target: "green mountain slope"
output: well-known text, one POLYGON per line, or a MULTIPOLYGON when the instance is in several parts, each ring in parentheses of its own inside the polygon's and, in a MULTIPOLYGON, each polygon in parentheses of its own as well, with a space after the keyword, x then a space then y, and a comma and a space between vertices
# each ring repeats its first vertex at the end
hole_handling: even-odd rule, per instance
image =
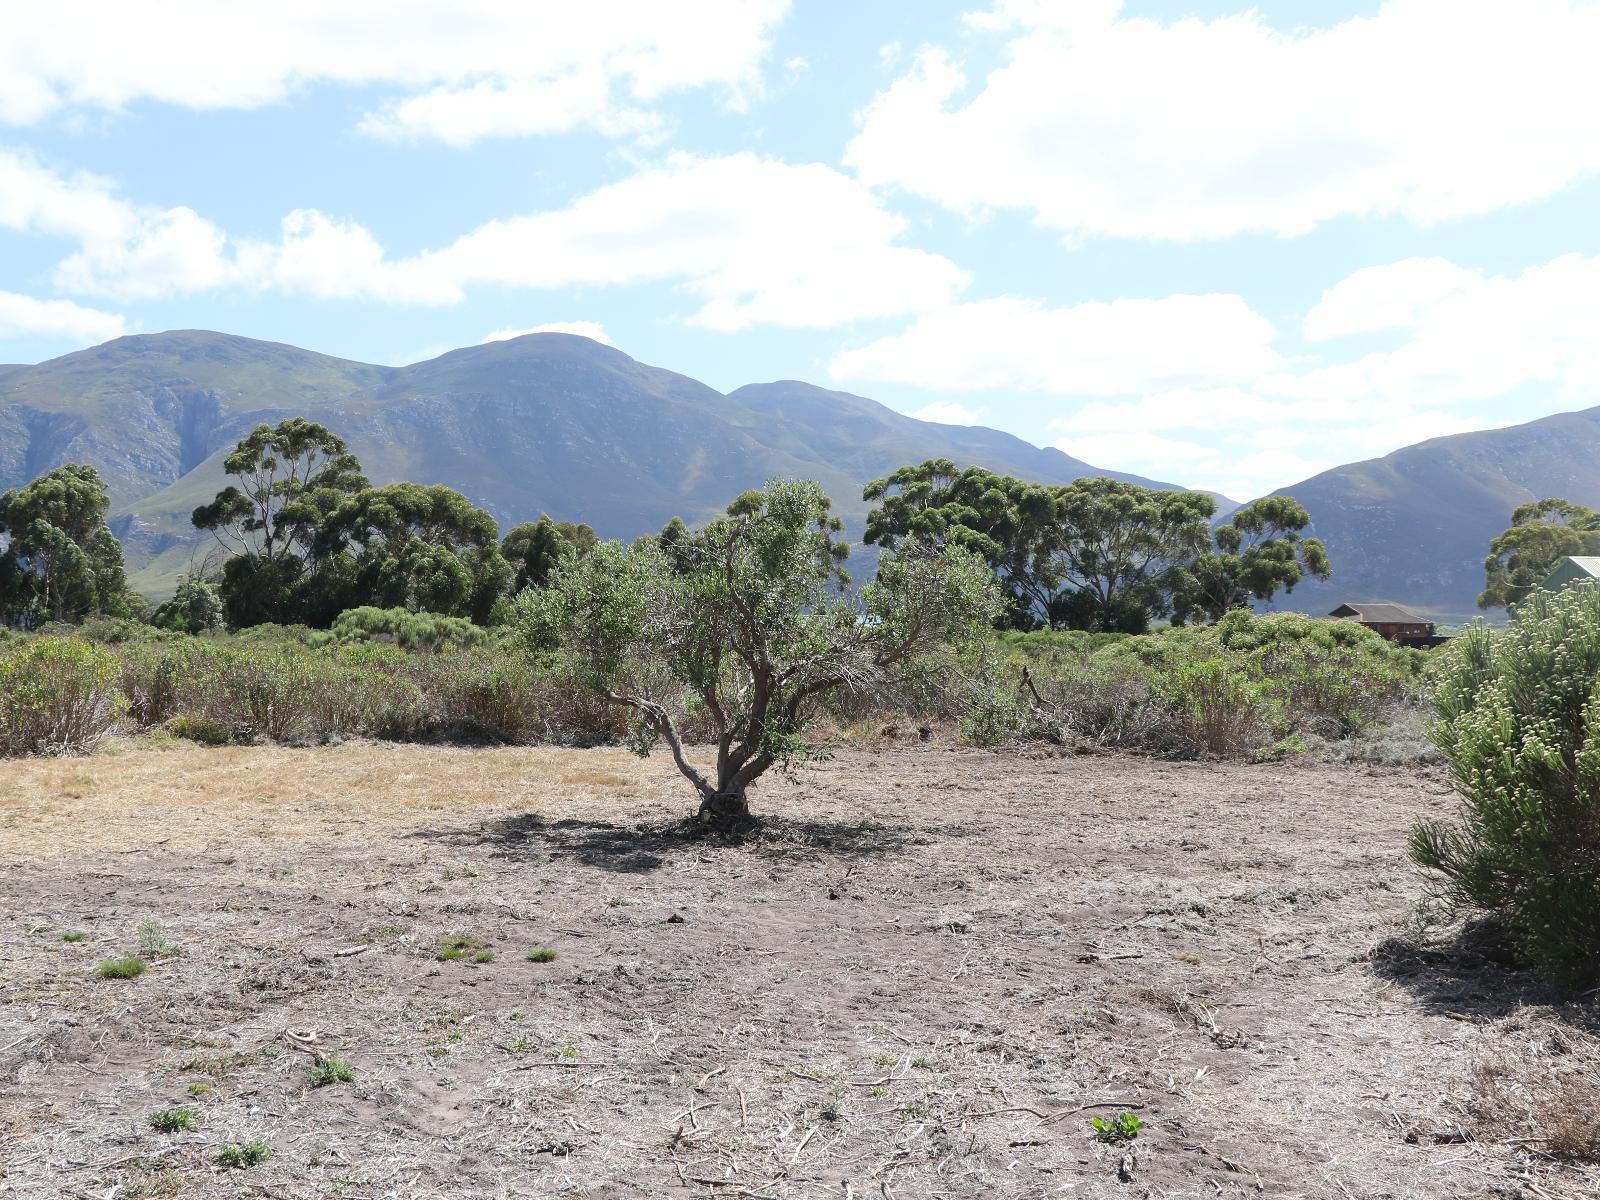
POLYGON ((657 529, 676 514, 694 523, 718 513, 735 494, 780 475, 820 480, 857 530, 866 510, 859 497, 863 484, 904 464, 937 455, 1051 483, 1104 472, 1054 449, 1041 449, 999 431, 918 422, 864 398, 793 382, 752 385, 726 395, 683 375, 641 364, 615 349, 569 334, 540 334, 458 350, 398 369, 352 362, 272 343, 201 330, 128 337, 34 366, 0 367, 0 488, 11 488, 65 461, 89 461, 105 475, 113 497, 113 527, 125 543, 135 586, 159 596, 206 555, 209 543, 189 526, 188 514, 225 484, 220 463, 237 440, 258 422, 305 414, 344 436, 376 483, 402 479, 449 484, 495 515, 503 526, 543 513, 591 523, 602 535, 628 537, 657 529))
POLYGON ((1518 426, 1441 437, 1401 449, 1385 457, 1339 467, 1282 490, 1304 502, 1314 521, 1314 532, 1326 541, 1336 575, 1329 583, 1302 585, 1284 606, 1324 613, 1345 600, 1390 600, 1417 608, 1445 621, 1473 616, 1489 541, 1508 526, 1514 508, 1530 500, 1551 495, 1600 506, 1600 408, 1552 416, 1518 426))

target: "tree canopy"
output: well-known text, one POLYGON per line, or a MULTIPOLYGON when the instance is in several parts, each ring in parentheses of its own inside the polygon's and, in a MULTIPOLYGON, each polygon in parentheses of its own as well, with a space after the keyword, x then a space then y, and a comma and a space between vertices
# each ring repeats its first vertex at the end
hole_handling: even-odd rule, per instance
POLYGON ((329 517, 347 497, 367 487, 358 462, 341 439, 320 424, 292 417, 274 426, 259 424, 224 461, 224 471, 237 480, 191 514, 194 527, 210 531, 227 554, 220 589, 229 624, 238 628, 267 622, 292 623, 305 619, 309 592, 317 586, 320 568, 337 563, 339 546, 329 541, 325 527, 329 517))
POLYGON ((513 595, 529 586, 541 588, 546 586, 554 569, 568 559, 587 553, 599 541, 594 531, 588 524, 552 520, 548 514, 541 514, 537 522, 523 522, 513 527, 501 542, 501 552, 514 571, 511 589, 513 595))
POLYGON ((1280 590, 1288 594, 1307 575, 1326 581, 1333 571, 1321 539, 1300 536, 1311 521, 1306 509, 1290 496, 1268 496, 1241 507, 1211 533, 1215 548, 1190 560, 1177 575, 1173 591, 1173 621, 1181 625, 1201 617, 1216 622, 1231 610, 1251 607, 1254 602, 1270 602, 1280 590))
POLYGON ((876 578, 853 597, 839 587, 839 565, 848 552, 826 494, 813 482, 774 482, 762 491, 746 493, 703 529, 674 539, 674 559, 656 538, 604 543, 556 568, 549 589, 523 591, 516 604, 521 628, 535 652, 551 656, 573 683, 635 713, 635 745, 644 754, 662 740, 700 797, 703 818, 734 823, 748 816, 747 788, 775 764, 785 765, 807 755, 802 732, 821 697, 840 688, 879 688, 889 676, 940 648, 981 639, 1000 608, 999 592, 983 559, 961 546, 912 543, 883 555, 876 578), (704 712, 716 744, 716 763, 708 775, 688 761, 673 714, 687 696, 704 712))
POLYGON ((1485 564, 1485 587, 1477 601, 1479 608, 1508 607, 1525 599, 1566 556, 1600 554, 1600 512, 1559 498, 1547 498, 1519 506, 1513 513, 1511 526, 1491 542, 1485 564))
POLYGON ((1151 616, 1165 614, 1183 566, 1205 550, 1209 542, 1209 520, 1215 511, 1215 501, 1204 493, 1154 489, 1097 476, 1079 480, 1054 490, 1056 521, 1049 548, 1059 578, 1073 589, 1052 603, 1051 621, 1073 628, 1112 632, 1143 632, 1151 616))
POLYGON ((354 590, 360 604, 430 612, 450 616, 469 616, 483 624, 514 574, 497 545, 498 529, 493 517, 447 486, 399 483, 361 490, 343 501, 327 518, 321 540, 328 545, 347 543, 357 549, 354 590))
POLYGON ((913 540, 930 546, 959 545, 983 555, 1011 600, 1003 624, 1027 629, 1040 625, 1113 632, 1141 632, 1153 617, 1167 613, 1183 568, 1210 547, 1209 520, 1215 510, 1214 500, 1202 493, 1151 488, 1103 477, 1080 479, 1065 485, 1032 484, 975 467, 957 468, 950 460, 936 459, 902 469, 867 486, 863 498, 877 504, 868 514, 865 541, 891 548, 913 540))
POLYGON ((959 468, 948 459, 934 459, 905 467, 868 485, 862 497, 877 504, 869 513, 862 541, 892 550, 910 539, 932 546, 957 545, 979 554, 996 574, 1011 600, 1012 623, 1032 626, 1053 600, 1058 579, 1048 553, 1057 509, 1051 489, 976 467, 959 468))
POLYGON ((7 546, 0 558, 0 622, 28 628, 48 620, 74 620, 98 611, 122 615, 129 607, 121 546, 104 522, 111 503, 103 480, 93 466, 68 463, 0 496, 0 536, 7 546))

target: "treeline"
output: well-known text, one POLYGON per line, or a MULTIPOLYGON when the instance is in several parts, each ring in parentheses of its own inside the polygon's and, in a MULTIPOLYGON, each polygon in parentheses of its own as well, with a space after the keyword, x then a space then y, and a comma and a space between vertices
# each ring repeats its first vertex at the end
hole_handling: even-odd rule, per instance
MULTIPOLYGON (((225 555, 219 570, 182 580, 174 597, 152 613, 125 584, 121 550, 104 521, 110 499, 92 466, 62 466, 0 500, 0 622, 21 629, 98 614, 146 618, 164 629, 189 632, 270 624, 328 629, 346 611, 361 608, 428 613, 495 627, 511 620, 511 599, 528 587, 543 588, 561 564, 587 555, 600 541, 588 525, 541 517, 500 534, 494 518, 451 487, 403 482, 373 487, 343 440, 319 424, 298 418, 256 428, 224 461, 231 483, 191 516, 194 526, 211 534, 225 555)), ((889 552, 907 544, 959 546, 979 554, 994 573, 1007 601, 999 627, 1020 630, 1047 628, 1136 633, 1165 617, 1176 625, 1211 620, 1290 590, 1306 575, 1327 579, 1331 568, 1320 540, 1303 536, 1310 516, 1290 497, 1267 497, 1237 510, 1214 529, 1215 500, 1204 493, 1159 490, 1101 477, 1047 486, 933 459, 869 484, 865 541, 889 552)), ((654 539, 670 556, 690 535, 676 517, 654 539)))
POLYGON ((961 545, 980 554, 996 574, 1008 598, 1007 625, 1023 630, 1045 627, 1104 632, 1142 633, 1155 618, 1170 617, 1174 624, 1219 620, 1226 613, 1289 591, 1307 575, 1328 580, 1332 570, 1321 540, 1303 536, 1311 517, 1292 497, 1270 496, 1241 507, 1213 530, 1216 501, 1206 493, 1160 490, 1102 477, 1080 479, 1066 485, 1040 485, 939 459, 904 468, 867 486, 863 498, 877 503, 868 518, 864 541, 891 549, 908 540, 961 545))

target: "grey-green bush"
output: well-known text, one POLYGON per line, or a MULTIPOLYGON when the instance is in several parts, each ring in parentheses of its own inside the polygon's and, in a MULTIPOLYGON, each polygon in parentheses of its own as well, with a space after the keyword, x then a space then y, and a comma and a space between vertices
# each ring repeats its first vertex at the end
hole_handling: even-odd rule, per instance
POLYGON ((1524 958, 1560 983, 1580 987, 1600 978, 1600 586, 1586 585, 1555 595, 1533 592, 1504 632, 1478 627, 1456 639, 1442 663, 1434 701, 1437 717, 1430 734, 1445 757, 1463 808, 1457 822, 1423 821, 1413 829, 1409 847, 1412 860, 1441 877, 1445 896, 1459 906, 1501 921, 1524 958))
POLYGON ((10 644, 0 650, 0 755, 73 753, 85 751, 116 729, 127 707, 125 697, 118 687, 122 668, 116 656, 106 649, 75 638, 37 637, 10 644))

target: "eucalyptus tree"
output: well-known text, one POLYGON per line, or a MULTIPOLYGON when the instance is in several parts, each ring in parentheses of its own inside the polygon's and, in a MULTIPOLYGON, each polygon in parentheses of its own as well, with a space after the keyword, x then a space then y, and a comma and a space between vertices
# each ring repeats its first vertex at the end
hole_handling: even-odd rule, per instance
POLYGON ((529 586, 545 587, 552 573, 561 562, 588 552, 599 541, 594 530, 588 524, 554 520, 542 513, 537 522, 522 522, 507 532, 501 544, 501 553, 514 570, 511 589, 514 594, 529 586))
POLYGON ((224 461, 224 471, 236 481, 191 514, 194 527, 209 531, 228 555, 220 588, 230 624, 236 627, 269 622, 291 622, 301 618, 307 586, 323 566, 337 563, 339 546, 329 540, 325 526, 329 517, 345 499, 368 486, 359 464, 342 439, 320 424, 291 417, 274 426, 259 424, 224 461))
POLYGON ((533 651, 549 658, 570 682, 634 714, 633 743, 644 754, 665 741, 677 767, 699 795, 701 818, 721 826, 749 818, 748 787, 775 765, 785 769, 809 754, 804 732, 820 701, 842 688, 875 690, 944 649, 982 643, 1002 601, 983 558, 961 546, 913 542, 883 555, 876 578, 852 596, 841 585, 841 563, 848 553, 826 496, 815 482, 776 482, 736 499, 725 515, 675 541, 671 556, 656 539, 600 543, 586 556, 561 563, 546 589, 521 592, 516 602, 520 625, 533 651), (702 713, 715 741, 715 762, 703 769, 690 760, 676 716, 691 705, 702 713))
POLYGON ((1173 622, 1183 624, 1202 618, 1217 622, 1229 611, 1272 600, 1280 590, 1288 594, 1307 576, 1326 581, 1333 573, 1325 547, 1319 538, 1301 536, 1311 522, 1308 511, 1291 496, 1268 496, 1241 507, 1211 533, 1216 548, 1189 561, 1179 575, 1173 598, 1173 622))
POLYGON ((91 465, 65 463, 19 488, 0 494, 0 536, 6 548, 0 555, 0 623, 29 627, 46 620, 74 620, 95 612, 123 612, 128 604, 121 546, 104 522, 111 503, 104 481, 91 465))
POLYGON ((1059 583, 1050 555, 1057 508, 1050 489, 976 467, 959 468, 949 459, 933 459, 904 467, 868 485, 862 498, 875 504, 868 514, 863 540, 890 550, 912 541, 934 546, 957 545, 979 554, 989 565, 1010 597, 1007 623, 1031 627, 1046 617, 1059 583))
POLYGON ((1205 493, 1158 489, 1103 477, 1092 477, 1051 489, 1055 517, 1046 547, 1053 579, 1063 586, 1050 605, 1052 623, 1074 628, 1141 633, 1151 617, 1167 612, 1182 568, 1209 548, 1209 520, 1215 512, 1215 501, 1205 493))
POLYGON ((357 604, 468 617, 482 625, 514 575, 498 546, 498 529, 493 517, 455 490, 443 485, 399 483, 361 490, 343 501, 326 519, 326 538, 349 545, 356 553, 353 599, 357 604))
POLYGON ((1508 607, 1524 600, 1565 556, 1600 554, 1600 511, 1559 498, 1547 498, 1519 506, 1513 513, 1511 526, 1491 541, 1485 565, 1485 588, 1476 601, 1480 608, 1508 607))

